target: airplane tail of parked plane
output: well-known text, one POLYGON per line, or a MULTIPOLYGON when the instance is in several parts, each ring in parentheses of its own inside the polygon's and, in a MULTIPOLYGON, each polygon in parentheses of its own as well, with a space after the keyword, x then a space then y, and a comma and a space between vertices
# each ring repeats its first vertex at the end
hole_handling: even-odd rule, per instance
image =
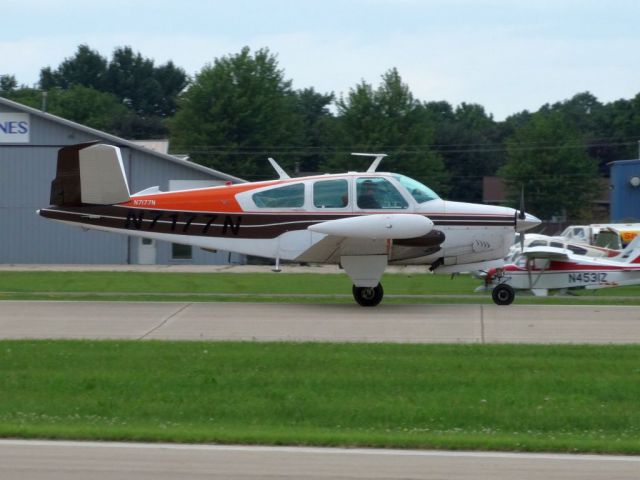
POLYGON ((50 204, 57 206, 78 206, 84 204, 92 204, 105 205, 126 202, 130 200, 130 194, 119 147, 92 142, 81 144, 73 145, 59 149, 57 161, 56 176, 51 185, 51 193, 50 204))
POLYGON ((626 263, 640 264, 640 235, 637 236, 629 243, 625 249, 620 252, 617 256, 611 258, 611 260, 615 260, 626 263))

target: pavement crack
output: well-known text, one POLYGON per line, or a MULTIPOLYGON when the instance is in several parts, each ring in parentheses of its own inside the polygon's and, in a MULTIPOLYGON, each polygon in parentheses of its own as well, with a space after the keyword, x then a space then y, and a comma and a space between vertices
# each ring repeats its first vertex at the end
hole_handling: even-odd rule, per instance
POLYGON ((165 325, 172 319, 187 308, 193 304, 191 303, 187 303, 178 309, 170 315, 163 320, 157 325, 141 336, 136 339, 138 340, 146 339, 145 338, 165 325))

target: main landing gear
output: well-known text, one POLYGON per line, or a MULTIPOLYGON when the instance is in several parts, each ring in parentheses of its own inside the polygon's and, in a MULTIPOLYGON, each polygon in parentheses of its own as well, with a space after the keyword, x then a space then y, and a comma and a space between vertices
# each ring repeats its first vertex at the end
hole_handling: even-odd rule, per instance
POLYGON ((515 297, 515 293, 514 289, 510 285, 504 284, 499 284, 493 289, 492 294, 492 298, 495 304, 500 305, 509 305, 513 302, 515 297))
POLYGON ((375 287, 361 287, 353 286, 352 291, 354 298, 359 305, 366 307, 372 307, 378 305, 381 301, 384 294, 382 286, 379 282, 375 287))

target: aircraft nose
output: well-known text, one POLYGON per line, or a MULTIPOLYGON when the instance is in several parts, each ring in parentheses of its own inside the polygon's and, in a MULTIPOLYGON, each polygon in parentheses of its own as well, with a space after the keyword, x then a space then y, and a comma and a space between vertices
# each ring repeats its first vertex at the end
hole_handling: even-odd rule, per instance
POLYGON ((524 219, 519 218, 517 211, 516 213, 516 226, 515 228, 516 232, 523 232, 528 230, 537 226, 541 223, 541 220, 533 215, 526 213, 524 219))

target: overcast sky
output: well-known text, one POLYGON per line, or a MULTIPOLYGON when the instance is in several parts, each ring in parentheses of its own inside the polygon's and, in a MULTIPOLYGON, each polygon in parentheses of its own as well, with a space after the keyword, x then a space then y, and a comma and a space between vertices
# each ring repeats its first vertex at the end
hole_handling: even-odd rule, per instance
POLYGON ((416 97, 423 101, 444 100, 456 105, 462 102, 480 103, 497 121, 524 109, 537 110, 542 104, 566 99, 579 92, 590 91, 603 102, 632 97, 640 92, 640 3, 636 0, 319 0, 230 0, 226 1, 166 0, 2 0, 0 11, 0 74, 14 74, 20 84, 36 84, 41 66, 56 66, 65 58, 73 55, 78 45, 84 42, 108 58, 115 47, 127 45, 160 63, 172 60, 192 75, 219 56, 237 53, 245 44, 253 49, 267 47, 278 56, 279 64, 296 88, 312 87, 321 92, 346 93, 361 80, 377 85, 383 72, 395 66, 416 97))

